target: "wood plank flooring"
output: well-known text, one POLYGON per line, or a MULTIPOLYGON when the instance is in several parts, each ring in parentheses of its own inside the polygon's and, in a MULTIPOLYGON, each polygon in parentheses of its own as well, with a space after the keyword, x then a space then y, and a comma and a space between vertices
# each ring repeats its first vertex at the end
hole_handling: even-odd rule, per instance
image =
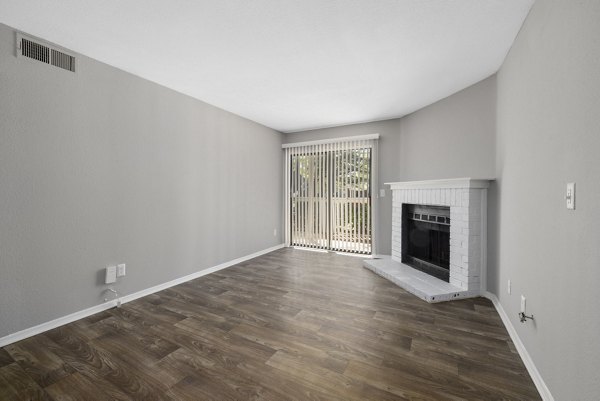
POLYGON ((428 304, 362 267, 360 258, 290 249, 283 249, 235 266, 13 344, 0 349, 0 400, 396 400, 540 400, 539 396, 502 323, 491 303, 481 298, 436 304, 428 304))

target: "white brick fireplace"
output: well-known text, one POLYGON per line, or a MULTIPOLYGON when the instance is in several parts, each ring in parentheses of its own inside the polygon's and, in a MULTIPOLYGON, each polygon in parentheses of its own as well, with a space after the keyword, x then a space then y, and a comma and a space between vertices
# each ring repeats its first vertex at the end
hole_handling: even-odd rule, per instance
POLYGON ((465 178, 453 179, 386 183, 391 186, 393 197, 392 224, 392 257, 365 261, 365 266, 414 294, 429 302, 437 302, 480 295, 485 290, 486 274, 487 189, 490 180, 465 178), (445 206, 450 208, 450 228, 449 283, 407 265, 403 263, 403 236, 403 207, 414 205, 445 206))

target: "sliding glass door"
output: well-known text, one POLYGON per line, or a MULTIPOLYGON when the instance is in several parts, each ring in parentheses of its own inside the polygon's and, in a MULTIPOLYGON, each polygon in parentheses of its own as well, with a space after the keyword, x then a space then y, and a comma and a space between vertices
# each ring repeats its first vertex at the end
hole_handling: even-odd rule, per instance
POLYGON ((373 178, 373 157, 376 141, 372 139, 338 142, 320 143, 287 147, 286 152, 286 232, 288 245, 371 255, 373 246, 373 211, 371 185, 373 178))

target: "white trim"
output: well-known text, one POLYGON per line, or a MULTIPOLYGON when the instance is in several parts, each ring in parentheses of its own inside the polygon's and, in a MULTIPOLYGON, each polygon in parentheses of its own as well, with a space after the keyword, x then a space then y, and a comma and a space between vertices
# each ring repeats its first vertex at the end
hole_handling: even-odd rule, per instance
POLYGON ((276 250, 283 248, 285 244, 278 244, 278 245, 232 260, 197 272, 192 274, 175 279, 165 283, 154 286, 144 290, 139 291, 135 293, 123 296, 120 300, 124 303, 132 301, 137 299, 160 291, 197 278, 232 266, 276 250))
POLYGON ((116 306, 117 301, 116 299, 67 315, 20 331, 0 338, 0 347, 2 347, 42 333, 55 328, 106 310, 116 306))
POLYGON ((554 401, 554 397, 553 397, 535 365, 532 359, 518 335, 511 321, 499 301, 496 295, 488 291, 487 291, 482 295, 489 299, 493 303, 505 326, 517 350, 540 395, 544 401, 554 401))
POLYGON ((344 137, 319 140, 300 142, 282 144, 282 149, 314 145, 335 143, 348 142, 353 141, 372 140, 379 139, 380 134, 376 133, 376 134, 361 135, 355 136, 344 137))
MULTIPOLYGON (((0 348, 8 345, 72 322, 92 315, 114 307, 116 306, 119 299, 115 299, 44 323, 43 323, 0 338, 0 348)), ((124 296, 120 298, 121 303, 126 303, 171 287, 229 267, 254 258, 274 251, 283 248, 285 244, 281 244, 229 261, 170 281, 124 296)))
POLYGON ((485 189, 489 187, 489 181, 493 181, 493 179, 488 179, 484 178, 480 179, 466 178, 453 178, 451 179, 430 180, 420 181, 394 182, 385 183, 385 185, 390 185, 392 190, 405 189, 446 189, 450 188, 459 189, 485 189))

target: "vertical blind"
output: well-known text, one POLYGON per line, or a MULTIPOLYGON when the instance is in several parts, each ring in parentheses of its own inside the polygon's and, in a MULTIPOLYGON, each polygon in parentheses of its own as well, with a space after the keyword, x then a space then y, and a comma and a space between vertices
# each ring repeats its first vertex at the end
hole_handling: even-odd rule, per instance
POLYGON ((375 165, 378 134, 373 135, 327 141, 319 141, 285 145, 285 184, 286 190, 285 199, 286 243, 288 245, 365 254, 371 254, 373 250, 373 222, 372 183, 375 179, 375 165))

